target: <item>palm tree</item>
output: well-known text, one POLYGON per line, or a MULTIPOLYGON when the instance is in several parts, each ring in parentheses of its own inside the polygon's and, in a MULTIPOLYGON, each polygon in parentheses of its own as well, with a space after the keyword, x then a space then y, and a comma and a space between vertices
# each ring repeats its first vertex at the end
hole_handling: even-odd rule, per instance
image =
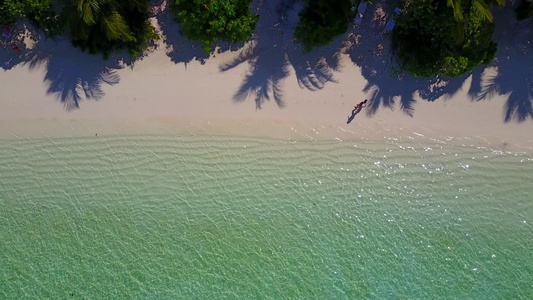
POLYGON ((83 48, 88 47, 91 52, 98 50, 103 50, 105 54, 106 51, 111 49, 116 42, 129 42, 135 39, 124 19, 117 10, 116 0, 70 0, 70 4, 67 9, 67 25, 70 30, 73 43, 83 48))
POLYGON ((491 9, 494 5, 503 6, 506 0, 447 0, 447 5, 453 9, 454 18, 456 22, 455 34, 456 42, 460 43, 464 40, 464 36, 466 24, 465 15, 465 11, 463 7, 466 9, 466 14, 473 13, 477 13, 483 18, 491 22, 493 21, 493 17, 491 11, 491 9))
POLYGON ((491 9, 494 5, 503 6, 506 0, 447 0, 447 5, 453 9, 455 19, 459 21, 460 20, 464 20, 463 6, 467 8, 467 12, 471 11, 475 11, 481 14, 481 16, 485 18, 491 22, 493 21, 493 17, 491 11, 491 9))

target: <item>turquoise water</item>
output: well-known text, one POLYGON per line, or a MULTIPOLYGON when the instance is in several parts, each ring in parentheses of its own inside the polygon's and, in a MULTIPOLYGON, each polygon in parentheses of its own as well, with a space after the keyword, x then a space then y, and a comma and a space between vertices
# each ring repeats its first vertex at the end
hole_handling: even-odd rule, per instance
POLYGON ((0 149, 0 298, 5 299, 516 299, 533 299, 533 156, 477 148, 459 147, 410 141, 297 142, 201 136, 147 137, 121 137, 2 141, 0 149))

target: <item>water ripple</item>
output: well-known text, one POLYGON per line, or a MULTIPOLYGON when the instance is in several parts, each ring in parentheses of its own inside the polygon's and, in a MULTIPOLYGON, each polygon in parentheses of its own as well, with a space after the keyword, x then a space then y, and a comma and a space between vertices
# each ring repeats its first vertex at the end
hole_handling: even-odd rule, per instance
POLYGON ((485 149, 397 139, 384 142, 328 142, 295 142, 227 137, 193 136, 132 136, 47 140, 26 140, 6 141, 0 145, 0 299, 84 298, 202 299, 211 298, 333 298, 356 299, 408 298, 493 299, 532 299, 529 283, 533 281, 532 228, 533 161, 530 156, 485 149))

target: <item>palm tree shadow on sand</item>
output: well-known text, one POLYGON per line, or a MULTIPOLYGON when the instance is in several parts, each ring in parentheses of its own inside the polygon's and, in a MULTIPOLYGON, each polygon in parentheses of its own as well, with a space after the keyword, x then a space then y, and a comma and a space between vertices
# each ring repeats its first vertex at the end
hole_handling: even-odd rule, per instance
POLYGON ((339 55, 348 54, 353 63, 360 67, 362 76, 368 81, 362 91, 367 93, 367 98, 370 102, 366 111, 367 116, 374 116, 381 106, 393 110, 398 102, 401 112, 413 117, 414 113, 413 105, 418 100, 434 101, 442 97, 447 100, 460 89, 469 75, 465 75, 455 78, 434 77, 430 78, 418 78, 401 71, 400 63, 396 60, 391 44, 391 33, 384 30, 386 21, 396 6, 384 1, 379 1, 368 6, 361 25, 352 29, 346 36, 338 53, 339 55))
POLYGON ((283 80, 289 76, 292 67, 295 73, 299 86, 311 90, 322 89, 329 82, 335 82, 333 72, 339 69, 338 62, 334 54, 336 49, 328 47, 322 47, 314 50, 310 53, 303 54, 302 49, 293 43, 293 33, 298 21, 298 13, 302 7, 302 2, 293 0, 280 0, 276 1, 257 1, 253 6, 252 11, 261 15, 260 16, 253 38, 241 49, 233 60, 219 67, 222 72, 228 71, 244 63, 249 63, 250 71, 246 74, 241 86, 234 96, 235 102, 242 102, 251 97, 253 98, 256 104, 256 109, 260 109, 265 102, 271 99, 281 108, 286 105, 283 95, 282 88, 283 80))
POLYGON ((258 49, 260 41, 254 40, 247 44, 246 48, 242 50, 237 59, 229 64, 221 66, 221 71, 227 71, 246 61, 250 62, 251 70, 245 77, 243 83, 238 91, 234 94, 234 100, 238 102, 244 102, 249 96, 253 96, 256 104, 256 108, 260 109, 265 100, 270 100, 271 96, 279 107, 285 106, 282 96, 281 80, 289 75, 287 62, 283 53, 277 51, 269 54, 266 60, 262 50, 258 49))
POLYGON ((533 118, 533 52, 529 42, 533 32, 533 19, 531 18, 518 22, 514 16, 513 6, 512 7, 495 10, 494 19, 497 25, 495 36, 498 41, 498 52, 491 66, 485 69, 478 70, 478 76, 475 76, 470 89, 468 93, 473 101, 491 100, 495 95, 505 95, 508 97, 506 101, 503 114, 505 122, 515 121, 522 122, 533 118))
POLYGON ((25 35, 31 36, 32 44, 25 45, 22 38, 18 42, 22 49, 21 56, 15 59, 10 58, 6 61, 2 55, 4 69, 8 70, 18 64, 26 66, 31 70, 46 69, 43 81, 48 85, 47 94, 55 95, 67 111, 79 108, 82 100, 99 100, 104 96, 103 85, 113 85, 118 83, 120 79, 116 71, 123 68, 127 64, 132 63, 127 57, 127 53, 112 54, 109 59, 103 60, 101 54, 92 55, 73 47, 65 36, 54 39, 47 38, 44 32, 35 28, 26 21, 17 24, 25 35))
POLYGON ((509 95, 504 108, 504 122, 515 120, 520 122, 533 117, 533 70, 531 45, 527 44, 533 27, 533 19, 517 22, 514 15, 514 8, 511 4, 506 7, 495 9, 494 17, 496 28, 494 38, 498 45, 498 50, 495 61, 488 67, 482 65, 467 73, 455 78, 436 77, 428 78, 417 78, 400 71, 400 64, 396 61, 390 42, 390 33, 384 31, 384 24, 395 7, 384 1, 380 1, 369 7, 361 26, 347 35, 338 54, 348 54, 353 62, 361 68, 362 75, 368 81, 363 91, 368 93, 368 98, 371 102, 366 112, 368 116, 374 115, 381 106, 393 109, 398 101, 401 110, 410 116, 414 115, 413 105, 417 100, 432 101, 439 99, 448 100, 461 89, 466 88, 472 100, 478 101, 490 99, 495 95, 509 95), (470 78, 470 86, 465 86, 470 78))
POLYGON ((68 111, 80 108, 80 102, 86 100, 100 100, 105 94, 102 88, 103 85, 114 85, 119 83, 120 79, 116 71, 125 67, 124 60, 120 55, 111 55, 107 60, 103 60, 101 54, 91 55, 84 52, 71 46, 68 40, 64 39, 58 41, 53 49, 49 47, 37 47, 27 54, 25 63, 31 68, 42 65, 46 67, 46 72, 43 81, 48 85, 47 94, 55 95, 65 108, 68 111))

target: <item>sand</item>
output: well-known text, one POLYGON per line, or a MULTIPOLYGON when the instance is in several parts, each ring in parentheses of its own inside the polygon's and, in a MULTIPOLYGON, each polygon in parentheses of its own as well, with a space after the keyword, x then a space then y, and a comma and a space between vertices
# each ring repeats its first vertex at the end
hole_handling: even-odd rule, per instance
POLYGON ((395 8, 376 2, 368 7, 361 26, 334 40, 330 46, 318 48, 306 54, 292 42, 292 32, 298 21, 297 14, 302 5, 298 2, 281 7, 275 1, 266 3, 255 2, 253 8, 261 17, 252 40, 243 45, 222 45, 208 57, 194 42, 187 41, 177 33, 179 29, 163 5, 157 9, 152 21, 160 31, 162 38, 154 49, 141 59, 130 65, 125 53, 115 53, 106 62, 98 55, 90 55, 70 46, 68 38, 46 39, 44 34, 22 21, 18 24, 13 38, 18 40, 22 49, 22 57, 18 57, 8 46, 9 41, 3 41, 0 57, 4 71, 0 73, 1 88, 0 103, 0 139, 45 137, 96 136, 119 134, 222 134, 289 139, 330 140, 352 138, 378 139, 427 135, 440 141, 458 141, 463 144, 486 145, 497 148, 533 152, 533 62, 528 27, 533 20, 518 23, 512 19, 512 8, 499 9, 494 12, 497 29, 495 36, 499 49, 493 65, 481 67, 459 78, 418 79, 404 73, 396 74, 390 70, 398 65, 390 51, 390 35, 384 32, 384 19, 395 8), (347 125, 353 106, 366 98, 371 103, 347 125))

